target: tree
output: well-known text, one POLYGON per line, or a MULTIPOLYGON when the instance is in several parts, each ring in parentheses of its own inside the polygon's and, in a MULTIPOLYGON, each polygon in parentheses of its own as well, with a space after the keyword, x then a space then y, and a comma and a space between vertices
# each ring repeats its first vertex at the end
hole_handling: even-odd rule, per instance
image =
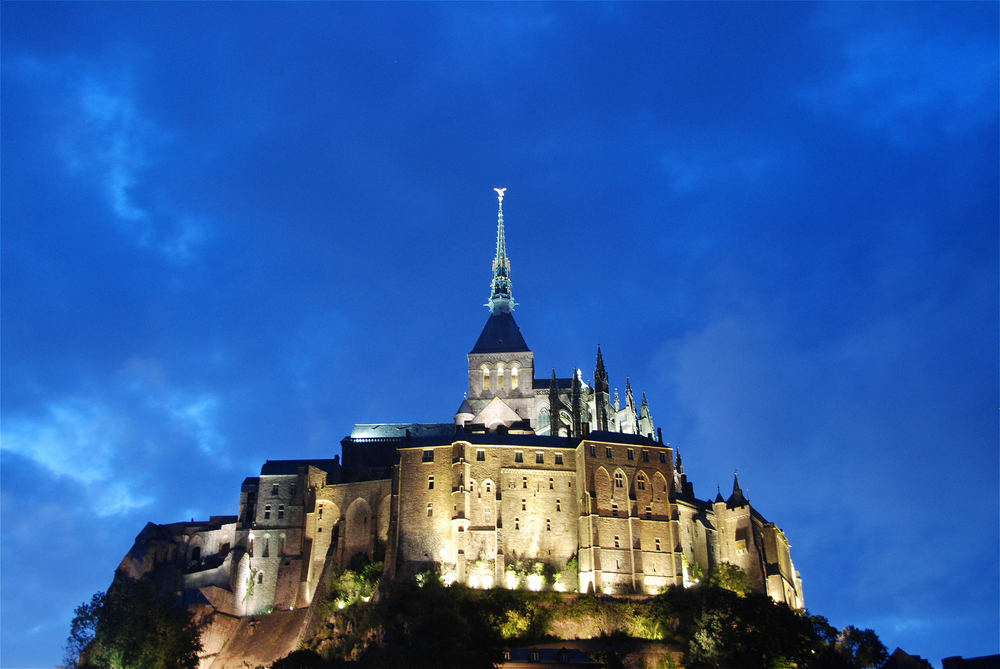
POLYGON ((850 625, 843 630, 837 643, 838 648, 846 659, 859 669, 867 669, 880 666, 888 657, 887 650, 873 630, 869 629, 862 630, 850 625))
POLYGON ((739 566, 724 562, 717 564, 713 569, 709 578, 710 585, 733 591, 740 595, 745 595, 753 590, 753 586, 747 573, 739 566))
POLYGON ((77 608, 68 642, 67 653, 76 652, 78 659, 70 659, 70 666, 82 669, 195 669, 198 664, 198 653, 201 649, 200 628, 194 622, 190 613, 177 605, 153 583, 145 580, 136 580, 119 575, 106 593, 96 593, 89 604, 83 604, 77 608))

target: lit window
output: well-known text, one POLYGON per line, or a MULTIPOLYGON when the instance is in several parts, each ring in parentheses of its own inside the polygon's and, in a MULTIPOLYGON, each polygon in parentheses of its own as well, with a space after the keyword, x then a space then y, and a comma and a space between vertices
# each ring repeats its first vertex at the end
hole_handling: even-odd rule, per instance
POLYGON ((434 450, 424 450, 422 456, 422 462, 433 462, 434 458, 434 450))
POLYGON ((283 519, 285 514, 285 507, 283 504, 278 506, 278 519, 283 519))
POLYGON ((666 462, 666 453, 662 451, 659 454, 659 460, 661 464, 665 464, 666 462))
POLYGON ((273 484, 272 489, 272 493, 271 491, 272 496, 278 495, 279 493, 279 485, 277 484, 273 484))
POLYGON ((536 464, 543 464, 544 462, 544 457, 542 452, 536 452, 536 464))
POLYGON ((640 490, 645 490, 646 484, 646 478, 641 474, 637 477, 636 482, 637 488, 640 490))
POLYGON ((620 488, 624 487, 624 478, 623 473, 619 471, 615 473, 615 487, 620 488))
POLYGON ((563 463, 563 454, 561 453, 556 453, 555 456, 555 464, 558 465, 562 465, 563 463))
POLYGON ((606 447, 606 457, 608 458, 612 458, 613 456, 612 448, 610 447, 606 447))
POLYGON ((642 461, 645 462, 649 462, 649 452, 643 449, 642 454, 642 461))
POLYGON ((556 512, 561 511, 561 500, 557 499, 556 502, 556 512))
POLYGON ((432 517, 433 513, 433 503, 428 503, 427 506, 427 515, 428 517, 432 517))
POLYGON ((620 548, 620 540, 619 536, 614 536, 614 547, 616 548, 620 548))
POLYGON ((511 389, 514 390, 518 388, 519 382, 519 369, 516 365, 511 368, 511 389))
POLYGON ((476 460, 478 461, 485 461, 485 450, 481 449, 477 449, 476 460))
POLYGON ((490 390, 490 372, 487 366, 482 366, 482 380, 483 390, 490 390))
POLYGON ((523 452, 519 451, 515 451, 515 462, 518 463, 522 463, 523 461, 523 452))
POLYGON ((628 449, 627 450, 627 459, 631 461, 634 460, 634 450, 630 448, 628 449))
POLYGON ((265 505, 264 515, 264 519, 270 519, 271 513, 271 505, 265 505))
POLYGON ((501 391, 504 387, 504 368, 502 363, 498 363, 497 368, 497 389, 501 391))
POLYGON ((428 479, 428 489, 430 490, 434 489, 434 476, 429 476, 428 479))

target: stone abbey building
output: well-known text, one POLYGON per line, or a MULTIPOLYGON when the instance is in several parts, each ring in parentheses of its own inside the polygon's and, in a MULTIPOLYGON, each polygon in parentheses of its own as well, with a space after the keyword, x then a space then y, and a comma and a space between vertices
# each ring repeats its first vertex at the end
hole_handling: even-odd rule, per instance
POLYGON ((258 476, 243 481, 237 516, 213 516, 209 521, 146 526, 121 566, 128 576, 150 575, 191 601, 209 601, 217 610, 241 617, 265 610, 309 607, 325 574, 346 565, 359 553, 370 556, 384 549, 386 575, 437 568, 444 579, 481 587, 541 587, 538 564, 548 565, 549 582, 543 587, 604 593, 655 593, 668 584, 687 585, 722 561, 743 567, 758 590, 797 608, 804 606, 801 579, 794 568, 784 532, 750 505, 735 478, 732 495, 707 501, 696 498, 679 456, 655 428, 645 395, 638 404, 627 381, 623 400, 612 389, 599 346, 591 383, 578 370, 566 378, 536 374, 534 357, 515 321, 502 209, 503 189, 497 189, 500 201, 489 316, 468 357, 468 391, 452 421, 446 423, 357 425, 341 443, 343 459, 266 461, 258 476))

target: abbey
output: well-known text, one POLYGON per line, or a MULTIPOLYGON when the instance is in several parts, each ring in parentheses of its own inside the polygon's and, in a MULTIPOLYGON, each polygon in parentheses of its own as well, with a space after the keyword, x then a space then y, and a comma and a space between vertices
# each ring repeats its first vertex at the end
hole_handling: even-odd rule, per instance
POLYGON ((668 585, 689 585, 721 562, 744 568, 757 589, 797 609, 804 605, 801 580, 791 561, 787 536, 750 505, 735 478, 731 496, 707 501, 697 498, 677 452, 661 438, 644 395, 638 404, 627 380, 623 400, 612 389, 599 346, 591 381, 577 369, 567 376, 537 375, 534 356, 516 322, 502 208, 504 189, 499 189, 496 253, 493 260, 489 315, 468 356, 468 389, 451 421, 442 423, 357 425, 341 443, 342 459, 266 461, 258 475, 242 482, 238 514, 197 522, 146 526, 121 566, 127 575, 156 577, 166 587, 210 602, 217 610, 241 617, 265 610, 309 607, 325 577, 357 557, 384 553, 386 576, 437 569, 445 580, 477 587, 551 587, 561 590, 653 594, 668 585))

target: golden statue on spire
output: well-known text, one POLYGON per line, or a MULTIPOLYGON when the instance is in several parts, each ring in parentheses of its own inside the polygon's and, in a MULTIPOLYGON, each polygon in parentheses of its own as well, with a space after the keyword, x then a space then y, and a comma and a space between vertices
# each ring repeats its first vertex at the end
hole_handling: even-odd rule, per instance
POLYGON ((504 194, 507 189, 508 188, 504 187, 502 188, 494 188, 494 189, 498 194, 499 204, 502 205, 502 200, 504 196, 504 194))

